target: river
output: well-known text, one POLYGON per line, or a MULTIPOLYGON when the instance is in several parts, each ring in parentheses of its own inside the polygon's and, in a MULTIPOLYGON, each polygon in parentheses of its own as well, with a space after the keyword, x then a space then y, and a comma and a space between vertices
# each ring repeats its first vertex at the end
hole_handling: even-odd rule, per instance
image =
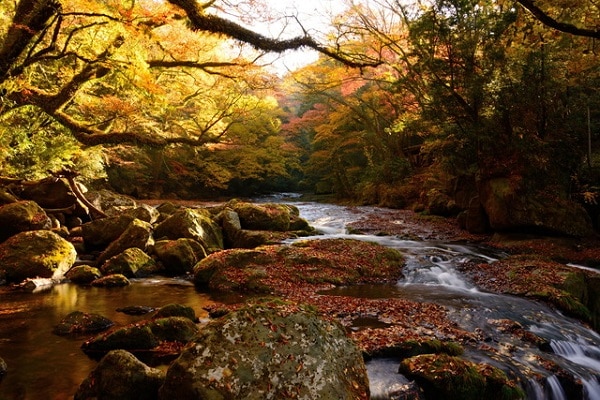
MULTIPOLYGON (((373 241, 398 249, 407 255, 407 264, 403 278, 394 286, 366 286, 336 289, 329 294, 360 297, 396 297, 444 305, 449 311, 450 317, 465 329, 493 333, 489 320, 508 318, 517 321, 526 329, 550 341, 555 354, 550 356, 554 361, 580 378, 587 389, 583 399, 600 400, 600 350, 600 336, 579 323, 539 303, 519 298, 481 292, 459 273, 455 267, 466 260, 492 261, 504 255, 486 249, 465 244, 402 239, 392 236, 350 235, 344 230, 347 224, 377 210, 370 207, 351 207, 291 201, 321 234, 315 238, 344 237, 373 241)), ((193 307, 201 319, 208 317, 203 308, 214 301, 209 294, 200 292, 187 280, 167 278, 134 280, 130 287, 109 289, 78 286, 66 283, 38 293, 17 292, 0 287, 0 356, 8 363, 9 371, 0 384, 0 400, 59 400, 71 398, 79 385, 97 363, 81 352, 80 346, 87 337, 62 337, 52 334, 52 328, 65 316, 74 310, 100 314, 112 320, 118 325, 124 325, 142 318, 118 313, 117 308, 130 305, 161 306, 171 303, 180 303, 193 307)), ((407 380, 397 373, 399 360, 377 359, 367 363, 373 399, 388 399, 395 386, 405 384, 407 380)), ((483 353, 469 349, 464 356, 476 361, 484 361, 518 373, 534 366, 528 360, 532 355, 530 349, 522 352, 512 349, 510 356, 501 353, 493 359, 483 353)), ((525 386, 529 400, 567 400, 557 378, 543 371, 535 371, 545 376, 541 381, 527 381, 525 386)), ((495 345, 510 345, 511 337, 499 337, 495 330, 495 345)))

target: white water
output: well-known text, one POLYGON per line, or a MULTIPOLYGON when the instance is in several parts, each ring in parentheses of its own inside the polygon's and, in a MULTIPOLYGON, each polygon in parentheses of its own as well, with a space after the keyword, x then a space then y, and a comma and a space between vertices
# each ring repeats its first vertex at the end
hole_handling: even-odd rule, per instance
MULTIPOLYGON (((360 219, 362 213, 375 212, 373 208, 349 208, 332 205, 320 205, 312 203, 294 203, 300 210, 301 216, 309 221, 321 235, 313 238, 323 237, 349 238, 374 242, 400 250, 407 258, 403 279, 398 282, 397 289, 391 296, 405 297, 411 300, 433 302, 446 306, 451 316, 465 329, 489 329, 488 320, 507 318, 518 322, 526 329, 550 341, 557 357, 554 361, 573 373, 582 382, 584 389, 584 399, 600 400, 600 352, 597 348, 600 344, 600 336, 577 322, 569 319, 541 304, 518 298, 491 294, 481 292, 454 267, 471 259, 480 262, 492 262, 503 255, 490 255, 475 246, 400 239, 392 236, 355 235, 346 233, 346 224, 360 219)), ((389 360, 367 363, 373 399, 390 399, 395 387, 405 383, 389 360)), ((576 400, 567 397, 557 377, 545 371, 535 370, 539 374, 548 373, 541 381, 530 379, 526 387, 529 400, 576 400)), ((515 353, 510 359, 506 359, 508 369, 527 370, 534 367, 526 360, 530 354, 515 353)), ((495 342, 510 341, 508 335, 499 337, 494 327, 495 342)), ((552 358, 552 354, 543 353, 544 357, 552 358)))

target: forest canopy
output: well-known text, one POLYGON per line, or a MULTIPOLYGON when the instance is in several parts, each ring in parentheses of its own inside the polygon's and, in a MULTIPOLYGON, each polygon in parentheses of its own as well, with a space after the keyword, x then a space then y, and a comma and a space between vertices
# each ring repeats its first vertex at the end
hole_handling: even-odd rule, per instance
POLYGON ((274 15, 267 2, 253 1, 136 0, 132 1, 24 0, 0 3, 0 148, 1 176, 32 179, 65 167, 74 168, 90 180, 105 177, 113 187, 141 196, 173 195, 190 198, 219 193, 247 194, 268 190, 309 190, 372 203, 403 207, 415 202, 450 213, 466 208, 466 200, 457 201, 456 185, 477 192, 485 182, 501 177, 513 188, 551 189, 561 198, 575 198, 588 205, 595 202, 597 180, 595 169, 597 128, 598 32, 599 11, 595 2, 510 0, 459 0, 371 1, 345 0, 344 7, 320 33, 306 28, 300 14, 274 15), (318 60, 282 76, 273 73, 268 54, 311 49, 321 54, 318 60), (251 27, 258 21, 283 26, 280 36, 268 36, 251 27), (291 36, 285 32, 291 26, 297 28, 291 36))

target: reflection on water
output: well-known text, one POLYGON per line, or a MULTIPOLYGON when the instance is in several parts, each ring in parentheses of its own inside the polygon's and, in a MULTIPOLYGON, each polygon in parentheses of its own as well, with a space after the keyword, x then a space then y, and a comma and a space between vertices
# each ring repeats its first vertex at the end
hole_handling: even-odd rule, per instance
POLYGON ((80 349, 81 343, 89 337, 60 337, 52 334, 52 329, 63 317, 74 311, 100 314, 112 320, 118 325, 125 325, 144 318, 144 316, 131 316, 116 312, 116 308, 132 305, 141 305, 160 307, 170 303, 178 303, 187 305, 195 309, 197 315, 201 318, 208 317, 204 307, 211 302, 207 295, 197 292, 191 283, 182 280, 162 278, 153 280, 135 281, 129 287, 112 289, 78 286, 71 284, 63 284, 41 293, 30 293, 9 291, 5 288, 0 293, 0 357, 7 362, 9 371, 0 384, 0 400, 48 400, 72 398, 78 386, 94 367, 96 362, 88 358, 80 349))

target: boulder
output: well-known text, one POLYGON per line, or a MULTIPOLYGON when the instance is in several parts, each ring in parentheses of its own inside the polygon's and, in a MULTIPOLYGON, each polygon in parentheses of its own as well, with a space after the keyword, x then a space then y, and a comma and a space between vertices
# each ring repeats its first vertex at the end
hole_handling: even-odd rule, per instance
POLYGON ((113 192, 105 189, 95 191, 89 191, 86 195, 87 200, 91 202, 93 205, 101 210, 108 210, 112 207, 121 207, 119 206, 136 207, 138 203, 131 197, 113 192))
POLYGON ((114 325, 112 321, 98 314, 90 313, 92 314, 76 311, 69 314, 61 320, 62 321, 53 328, 53 333, 60 336, 75 334, 95 333, 103 331, 114 325))
POLYGON ((66 278, 75 283, 80 284, 89 284, 93 281, 103 276, 98 268, 87 265, 79 265, 74 267, 65 274, 66 278))
POLYGON ((84 224, 81 227, 81 233, 86 247, 93 248, 102 248, 107 246, 122 235, 134 219, 132 216, 126 215, 119 215, 121 216, 116 216, 98 219, 84 224))
POLYGON ((6 204, 0 207, 0 242, 4 241, 10 237, 18 233, 27 231, 51 229, 52 225, 51 220, 42 208, 37 203, 28 200, 6 204))
POLYGON ((109 351, 117 349, 124 349, 136 353, 142 352, 146 353, 155 352, 164 354, 166 350, 179 352, 180 348, 171 346, 165 346, 165 343, 176 343, 184 344, 190 341, 195 337, 199 330, 195 323, 188 318, 176 316, 148 320, 114 329, 96 336, 83 343, 82 348, 85 353, 91 355, 103 354, 109 351))
POLYGON ((153 253, 158 258, 164 269, 164 273, 171 276, 182 275, 192 272, 194 266, 201 260, 206 257, 206 251, 199 242, 193 239, 183 238, 175 240, 165 240, 157 241, 153 248, 153 253))
POLYGON ((246 307, 209 323, 173 363, 169 366, 164 383, 159 392, 159 399, 278 399, 290 397, 312 399, 367 399, 369 394, 369 384, 362 356, 355 344, 347 338, 342 327, 335 322, 322 319, 306 307, 292 305, 279 302, 263 303, 246 307))
POLYGON ((104 275, 117 274, 121 274, 129 278, 148 276, 153 274, 158 271, 155 261, 143 251, 136 247, 132 247, 125 250, 121 253, 109 259, 101 266, 100 270, 104 275))
POLYGON ((585 237, 593 234, 593 227, 590 217, 582 206, 567 199, 560 198, 551 193, 524 189, 515 184, 508 178, 496 178, 485 181, 480 184, 480 197, 481 203, 488 217, 490 226, 493 230, 502 231, 519 231, 528 230, 533 232, 549 234, 557 234, 576 237, 585 237))
POLYGON ((168 305, 161 307, 153 316, 154 319, 164 318, 171 317, 182 317, 190 319, 192 321, 196 322, 198 319, 193 308, 184 305, 178 304, 168 304, 168 305))
POLYGON ((123 215, 131 217, 133 219, 139 219, 149 223, 153 224, 159 219, 160 213, 157 209, 149 205, 145 204, 140 204, 134 207, 128 206, 122 206, 112 207, 106 211, 108 215, 111 215, 119 216, 123 215))
POLYGON ((29 278, 48 278, 59 281, 73 265, 76 260, 77 253, 73 245, 53 232, 45 230, 18 233, 0 244, 0 269, 5 271, 7 282, 19 282, 29 278))
POLYGON ((97 260, 98 265, 103 265, 108 259, 121 253, 130 248, 138 248, 144 251, 146 251, 154 242, 152 234, 152 225, 146 222, 136 219, 129 224, 126 230, 103 251, 99 256, 97 260))
POLYGON ((74 397, 75 400, 95 400, 99 399, 110 400, 127 400, 156 399, 158 390, 164 379, 164 373, 158 369, 151 368, 141 362, 129 352, 122 350, 114 350, 105 355, 95 368, 81 384, 74 397))
POLYGON ((516 382, 509 379, 504 372, 490 365, 483 363, 476 364, 458 357, 445 354, 427 354, 416 356, 403 360, 398 371, 409 379, 415 380, 423 390, 427 399, 447 399, 478 400, 482 399, 497 400, 523 399, 526 395, 516 382))
POLYGON ((227 205, 237 213, 243 229, 254 230, 279 231, 288 231, 290 228, 290 223, 292 211, 290 208, 284 205, 271 203, 261 204, 257 204, 235 201, 231 201, 227 205))
POLYGON ((121 274, 112 274, 97 279, 91 282, 91 285, 97 287, 118 287, 129 286, 130 282, 127 277, 121 274))
POLYGON ((175 240, 181 238, 193 239, 197 241, 210 253, 224 249, 223 236, 221 229, 212 219, 209 212, 205 210, 185 208, 174 213, 158 225, 155 230, 155 237, 158 239, 166 239, 175 240))
POLYGON ((26 185, 19 195, 23 199, 34 201, 43 208, 52 209, 64 209, 72 206, 77 202, 77 198, 71 189, 68 183, 65 179, 57 179, 51 178, 34 185, 26 185))

